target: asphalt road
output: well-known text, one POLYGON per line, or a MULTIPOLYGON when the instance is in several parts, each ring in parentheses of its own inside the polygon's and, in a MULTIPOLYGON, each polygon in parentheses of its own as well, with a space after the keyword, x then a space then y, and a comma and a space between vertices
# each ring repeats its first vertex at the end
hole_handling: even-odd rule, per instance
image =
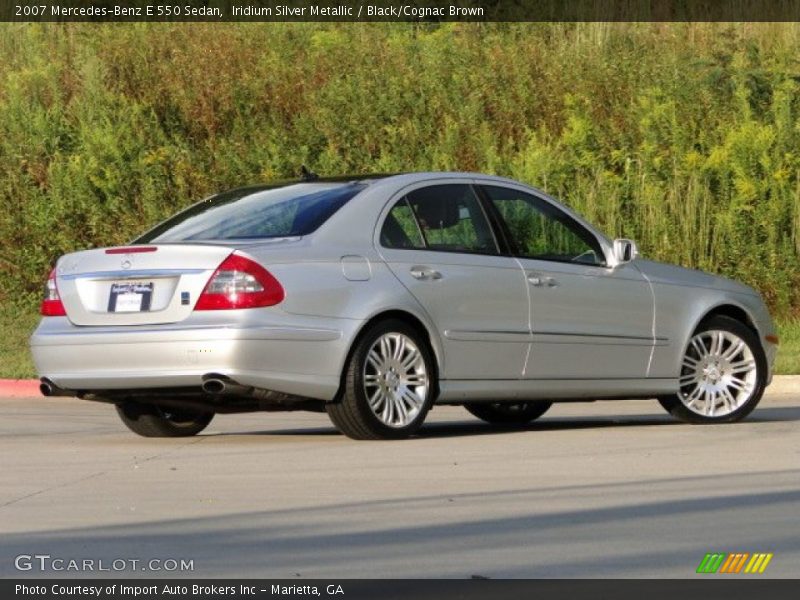
MULTIPOLYGON (((637 401, 558 405, 526 431, 499 431, 477 421, 459 407, 435 408, 419 438, 400 442, 354 442, 336 433, 324 415, 300 413, 218 416, 206 434, 186 440, 147 440, 128 433, 109 406, 67 399, 0 399, 0 576, 64 576, 64 572, 15 571, 15 556, 44 554, 63 559, 161 559, 194 560, 193 577, 556 577, 692 577, 706 551, 775 553, 764 577, 800 577, 800 392, 769 395, 745 423, 721 426, 692 426, 676 423, 654 402, 637 401)), ((150 577, 176 573, 148 572, 150 577)))

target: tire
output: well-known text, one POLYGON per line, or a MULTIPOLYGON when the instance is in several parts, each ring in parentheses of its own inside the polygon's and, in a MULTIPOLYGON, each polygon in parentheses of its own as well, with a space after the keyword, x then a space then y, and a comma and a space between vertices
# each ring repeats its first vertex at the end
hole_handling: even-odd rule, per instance
POLYGON ((144 437, 188 437, 196 435, 205 429, 214 417, 214 413, 206 413, 187 410, 162 407, 152 404, 133 402, 124 402, 116 405, 117 412, 125 425, 133 432, 144 437))
POLYGON ((392 319, 377 323, 366 331, 355 344, 345 369, 343 388, 338 398, 325 406, 329 417, 338 430, 354 440, 401 439, 409 437, 421 427, 433 401, 436 388, 435 364, 426 339, 420 332, 403 321, 392 319))
POLYGON ((714 316, 701 324, 688 343, 681 363, 680 380, 680 393, 660 398, 659 403, 673 416, 683 421, 696 424, 729 423, 741 420, 754 410, 764 393, 767 373, 767 363, 765 354, 756 333, 737 320, 723 316, 714 316))
POLYGON ((473 403, 465 405, 466 410, 476 417, 490 424, 508 426, 523 426, 540 417, 552 406, 552 402, 498 402, 496 403, 473 403))

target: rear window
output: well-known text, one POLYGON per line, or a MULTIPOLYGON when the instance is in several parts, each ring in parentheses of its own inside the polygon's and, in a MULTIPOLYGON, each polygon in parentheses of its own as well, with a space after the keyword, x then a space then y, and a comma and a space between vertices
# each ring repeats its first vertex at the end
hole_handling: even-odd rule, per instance
POLYGON ((161 243, 188 241, 254 239, 309 235, 318 228, 346 203, 367 186, 360 183, 302 183, 276 188, 249 188, 225 192, 192 206, 162 223, 136 240, 137 243, 161 243))

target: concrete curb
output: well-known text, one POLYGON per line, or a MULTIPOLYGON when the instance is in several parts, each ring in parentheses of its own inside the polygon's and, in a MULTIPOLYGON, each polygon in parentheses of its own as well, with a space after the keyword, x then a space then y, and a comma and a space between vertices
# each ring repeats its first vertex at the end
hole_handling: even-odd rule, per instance
POLYGON ((39 381, 34 379, 0 379, 0 399, 5 398, 16 398, 42 396, 39 387, 39 381))
POLYGON ((775 375, 771 384, 767 389, 767 392, 781 394, 796 393, 800 392, 800 375, 775 375))
MULTIPOLYGON (((35 397, 41 395, 39 388, 39 381, 34 379, 0 379, 0 399, 7 398, 35 397)), ((768 392, 775 394, 781 394, 796 393, 800 392, 800 375, 776 375, 768 388, 768 392)))

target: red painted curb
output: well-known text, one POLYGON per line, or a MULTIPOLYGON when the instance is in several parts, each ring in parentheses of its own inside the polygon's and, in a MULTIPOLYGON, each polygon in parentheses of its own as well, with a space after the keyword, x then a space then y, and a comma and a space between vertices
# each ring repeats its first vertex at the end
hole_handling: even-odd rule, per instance
POLYGON ((0 379, 0 398, 10 398, 33 397, 37 397, 42 395, 39 389, 39 381, 34 379, 0 379))

